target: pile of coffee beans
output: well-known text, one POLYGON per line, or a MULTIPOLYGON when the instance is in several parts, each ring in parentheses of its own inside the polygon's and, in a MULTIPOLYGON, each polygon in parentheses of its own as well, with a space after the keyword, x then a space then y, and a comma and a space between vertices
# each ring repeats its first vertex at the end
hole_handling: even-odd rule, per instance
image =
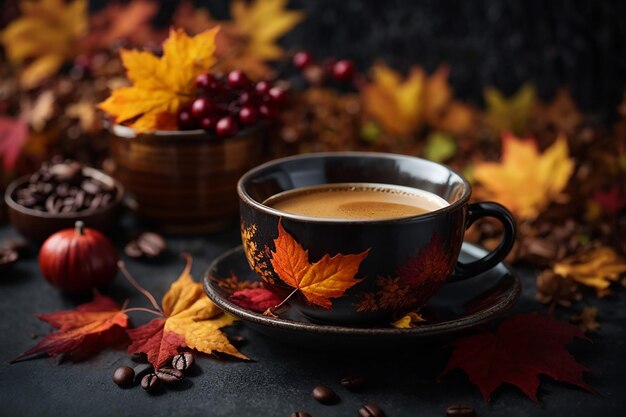
POLYGON ((194 363, 194 356, 189 352, 184 352, 173 356, 169 362, 170 366, 161 367, 155 372, 152 366, 148 364, 140 364, 133 368, 126 366, 121 366, 116 369, 113 375, 113 381, 121 387, 130 387, 139 381, 142 388, 149 393, 155 393, 160 389, 162 384, 169 385, 176 385, 185 379, 184 373, 193 367, 194 363))
POLYGON ((117 190, 112 184, 108 184, 97 179, 86 175, 82 165, 76 161, 67 160, 58 162, 43 163, 39 170, 30 176, 28 181, 15 191, 13 197, 18 204, 34 210, 51 213, 73 213, 106 207, 115 201, 117 190))

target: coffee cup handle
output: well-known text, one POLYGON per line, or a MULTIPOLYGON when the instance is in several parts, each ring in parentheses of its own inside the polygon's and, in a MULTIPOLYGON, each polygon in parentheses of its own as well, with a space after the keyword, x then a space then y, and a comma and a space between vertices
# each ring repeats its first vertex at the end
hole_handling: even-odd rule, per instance
POLYGON ((475 276, 492 268, 504 259, 508 254, 512 248, 515 240, 516 232, 515 222, 511 213, 503 206, 494 202, 480 202, 468 205, 468 217, 466 223, 466 229, 478 220, 484 217, 491 217, 496 219, 503 225, 504 231, 502 238, 498 246, 492 251, 482 258, 468 263, 462 262, 457 262, 452 280, 461 280, 475 276))

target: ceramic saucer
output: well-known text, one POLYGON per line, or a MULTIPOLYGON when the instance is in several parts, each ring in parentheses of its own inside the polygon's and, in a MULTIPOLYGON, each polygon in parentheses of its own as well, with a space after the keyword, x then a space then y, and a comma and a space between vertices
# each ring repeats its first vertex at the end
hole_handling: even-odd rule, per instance
MULTIPOLYGON (((424 308, 428 321, 419 327, 411 329, 399 329, 391 327, 355 327, 316 323, 299 314, 294 308, 290 308, 278 318, 266 316, 243 308, 228 300, 229 292, 219 285, 220 281, 230 278, 233 274, 241 281, 260 281, 258 277, 249 267, 244 254, 243 247, 239 246, 223 254, 212 262, 203 278, 205 291, 210 299, 222 309, 239 318, 252 328, 279 341, 310 348, 331 349, 361 347, 411 346, 427 343, 436 338, 458 333, 486 323, 503 314, 513 306, 519 297, 521 289, 519 279, 513 270, 506 264, 502 263, 474 278, 446 284, 435 294, 424 308)), ((459 260, 468 262, 486 256, 486 250, 464 242, 459 260)))

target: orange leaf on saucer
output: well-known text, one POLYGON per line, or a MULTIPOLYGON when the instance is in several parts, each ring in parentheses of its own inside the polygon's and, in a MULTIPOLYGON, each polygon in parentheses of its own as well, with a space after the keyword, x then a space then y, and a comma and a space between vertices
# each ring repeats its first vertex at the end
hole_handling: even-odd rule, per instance
POLYGON ((338 254, 332 257, 326 254, 318 261, 314 263, 309 263, 308 253, 283 227, 280 221, 278 225, 279 236, 274 241, 276 251, 272 253, 271 263, 278 277, 286 284, 300 291, 309 302, 327 309, 331 309, 332 303, 330 298, 337 298, 342 296, 346 290, 360 281, 355 277, 361 263, 368 255, 369 249, 357 254, 342 255, 338 254))
POLYGON ((452 370, 459 368, 466 372, 471 382, 478 386, 485 400, 489 399, 492 393, 503 384, 507 383, 517 386, 532 400, 537 401, 537 391, 540 384, 539 375, 546 375, 558 381, 573 384, 588 391, 592 391, 582 378, 588 369, 577 362, 565 347, 576 338, 585 339, 584 335, 576 326, 542 315, 533 313, 511 317, 504 321, 495 332, 485 331, 458 339, 452 343, 454 351, 440 378, 452 370))
POLYGON ((112 340, 106 336, 110 333, 128 326, 128 317, 111 298, 102 295, 96 294, 91 302, 80 305, 74 310, 38 315, 39 319, 46 322, 59 329, 39 341, 35 346, 11 361, 12 363, 33 357, 40 354, 46 353, 53 356, 64 353, 71 354, 83 350, 87 344, 91 350, 96 351, 105 348, 112 340))
POLYGON ((212 303, 204 293, 201 282, 194 282, 190 274, 191 266, 191 259, 187 257, 187 264, 182 274, 171 286, 162 301, 164 318, 153 320, 147 324, 134 329, 127 330, 132 342, 128 349, 128 353, 146 353, 151 364, 157 369, 172 356, 185 347, 209 354, 219 352, 243 359, 249 359, 234 348, 220 329, 233 323, 235 318, 219 309, 216 305, 212 303))
POLYGON ((132 86, 114 89, 109 98, 100 104, 99 108, 113 116, 116 123, 127 123, 139 132, 147 132, 159 129, 172 131, 176 126, 173 117, 184 103, 189 101, 195 91, 195 79, 200 73, 207 72, 214 63, 215 39, 219 28, 213 28, 190 38, 182 29, 171 29, 168 39, 163 43, 163 56, 159 57, 149 52, 133 50, 121 50, 121 58, 132 86))
POLYGON ((563 136, 559 136, 553 144, 541 154, 536 143, 533 139, 522 140, 508 133, 502 135, 502 157, 501 162, 478 162, 474 168, 474 177, 485 189, 490 197, 504 205, 522 220, 532 220, 547 206, 549 202, 557 198, 566 186, 574 169, 574 162, 569 156, 567 141, 563 136))

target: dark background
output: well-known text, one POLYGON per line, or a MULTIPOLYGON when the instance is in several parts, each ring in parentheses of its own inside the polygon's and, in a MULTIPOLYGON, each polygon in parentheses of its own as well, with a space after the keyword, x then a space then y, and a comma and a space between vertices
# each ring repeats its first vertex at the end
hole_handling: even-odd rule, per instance
MULTIPOLYGON (((507 94, 513 94, 525 81, 533 81, 543 99, 550 99, 559 85, 568 85, 580 107, 587 113, 599 116, 609 121, 615 117, 616 109, 622 99, 626 82, 626 2, 620 0, 602 1, 540 0, 521 1, 517 0, 421 0, 417 1, 401 0, 291 0, 288 7, 305 11, 307 18, 281 40, 288 49, 306 48, 318 59, 330 56, 353 59, 361 69, 366 69, 377 59, 381 59, 393 67, 405 70, 413 64, 420 64, 432 72, 439 64, 448 63, 451 67, 451 82, 459 98, 477 104, 482 104, 482 91, 485 86, 494 86, 507 94)), ((207 7, 212 15, 220 20, 229 18, 229 0, 195 0, 195 5, 207 7)), ((167 25, 178 1, 162 1, 161 9, 155 20, 156 24, 167 25)), ((105 0, 96 0, 91 2, 94 9, 103 5, 105 0)))

